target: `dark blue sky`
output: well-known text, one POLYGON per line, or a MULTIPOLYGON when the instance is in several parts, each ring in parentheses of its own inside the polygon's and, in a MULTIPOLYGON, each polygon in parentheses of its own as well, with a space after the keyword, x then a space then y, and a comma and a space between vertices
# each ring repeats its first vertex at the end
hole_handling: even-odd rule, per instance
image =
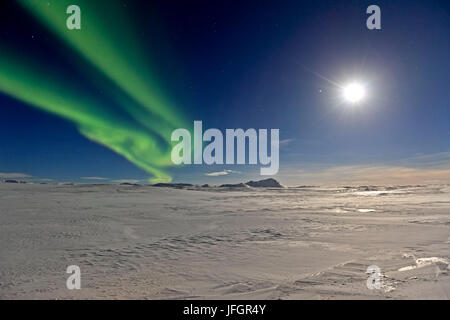
MULTIPOLYGON (((399 167, 414 170, 410 174, 423 177, 421 170, 432 170, 431 176, 448 173, 450 142, 450 1, 329 1, 162 1, 158 4, 143 4, 136 1, 121 1, 129 12, 135 16, 143 36, 158 42, 159 46, 148 46, 149 53, 157 66, 161 81, 174 100, 191 121, 202 120, 204 128, 279 128, 282 142, 279 178, 289 184, 312 182, 326 170, 356 168, 357 182, 360 174, 371 176, 382 167, 388 172, 399 167), (339 103, 340 92, 323 77, 340 84, 357 79, 366 85, 368 96, 362 105, 351 108, 339 103), (372 3, 381 7, 382 30, 366 29, 366 9, 372 3)), ((75 126, 55 116, 44 113, 0 93, 0 173, 20 172, 41 178, 79 181, 79 177, 94 176, 115 179, 146 179, 148 175, 117 154, 81 136, 75 126)), ((83 79, 83 73, 66 62, 67 50, 63 49, 57 39, 14 2, 9 0, 0 4, 0 42, 30 53, 51 68, 69 74, 67 81, 83 79)), ((190 166, 171 169, 176 180, 212 183, 257 178, 258 166, 190 166), (239 172, 216 177, 204 176, 209 172, 219 172, 226 168, 239 172)), ((316 182, 327 182, 325 177, 316 182)))

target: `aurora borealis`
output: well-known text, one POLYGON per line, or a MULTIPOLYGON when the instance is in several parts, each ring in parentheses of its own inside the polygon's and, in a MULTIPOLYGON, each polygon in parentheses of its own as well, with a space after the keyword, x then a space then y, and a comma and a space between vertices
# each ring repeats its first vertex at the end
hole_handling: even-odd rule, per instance
POLYGON ((71 59, 85 59, 89 64, 85 71, 92 79, 103 79, 95 74, 99 73, 108 79, 113 85, 106 85, 93 81, 93 85, 109 90, 109 94, 114 97, 119 110, 110 107, 99 99, 70 84, 67 74, 54 72, 51 65, 43 66, 30 55, 19 57, 13 53, 7 54, 7 47, 3 48, 3 53, 0 59, 0 90, 5 93, 32 106, 59 116, 74 123, 84 136, 113 150, 150 174, 152 182, 170 181, 171 177, 163 168, 170 165, 170 134, 173 129, 184 124, 183 120, 159 87, 156 75, 152 73, 151 63, 141 48, 133 32, 132 21, 123 14, 118 2, 108 2, 107 9, 96 7, 93 1, 77 1, 82 9, 83 26, 81 30, 68 30, 65 26, 67 17, 65 11, 72 1, 18 1, 44 25, 60 38, 61 44, 69 47, 75 54, 70 55, 71 59))

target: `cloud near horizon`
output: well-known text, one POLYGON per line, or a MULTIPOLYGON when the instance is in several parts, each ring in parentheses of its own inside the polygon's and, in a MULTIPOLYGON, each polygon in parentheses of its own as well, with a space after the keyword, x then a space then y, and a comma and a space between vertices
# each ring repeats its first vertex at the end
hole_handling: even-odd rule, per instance
POLYGON ((119 179, 115 180, 111 180, 110 182, 115 183, 128 183, 135 184, 141 182, 142 182, 142 180, 134 179, 119 179))
POLYGON ((225 169, 227 170, 219 171, 215 172, 205 173, 206 176, 212 176, 212 177, 228 175, 234 173, 241 173, 238 171, 231 170, 225 169))
POLYGON ((79 179, 86 180, 109 180, 109 178, 102 177, 98 177, 92 176, 94 177, 82 177, 79 179))
POLYGON ((279 143, 280 148, 285 147, 291 144, 294 140, 295 139, 289 138, 288 139, 280 140, 279 143))
POLYGON ((0 178, 12 179, 19 178, 31 178, 32 176, 28 174, 22 173, 0 173, 0 178))

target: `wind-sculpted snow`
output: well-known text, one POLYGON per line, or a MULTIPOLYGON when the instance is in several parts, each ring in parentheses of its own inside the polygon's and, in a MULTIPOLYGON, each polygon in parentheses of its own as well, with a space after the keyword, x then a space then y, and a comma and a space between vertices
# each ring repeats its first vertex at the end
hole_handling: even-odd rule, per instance
POLYGON ((171 298, 307 299, 337 298, 368 299, 448 298, 450 291, 448 264, 450 256, 450 187, 446 185, 422 186, 301 187, 295 188, 238 188, 202 187, 180 184, 176 186, 112 185, 0 184, 0 298, 10 299, 148 298, 152 299, 171 298), (81 270, 81 290, 67 290, 66 285, 66 267, 77 264, 81 270), (367 286, 367 267, 376 264, 381 270, 382 284, 379 290, 369 290, 367 286))

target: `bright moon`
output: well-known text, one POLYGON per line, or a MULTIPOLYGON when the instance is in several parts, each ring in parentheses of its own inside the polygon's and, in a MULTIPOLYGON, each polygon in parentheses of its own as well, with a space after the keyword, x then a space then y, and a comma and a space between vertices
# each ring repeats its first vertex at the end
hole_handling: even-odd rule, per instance
POLYGON ((346 100, 352 103, 356 103, 360 101, 364 98, 365 94, 365 91, 363 86, 357 83, 352 83, 344 87, 343 91, 344 97, 346 100))

